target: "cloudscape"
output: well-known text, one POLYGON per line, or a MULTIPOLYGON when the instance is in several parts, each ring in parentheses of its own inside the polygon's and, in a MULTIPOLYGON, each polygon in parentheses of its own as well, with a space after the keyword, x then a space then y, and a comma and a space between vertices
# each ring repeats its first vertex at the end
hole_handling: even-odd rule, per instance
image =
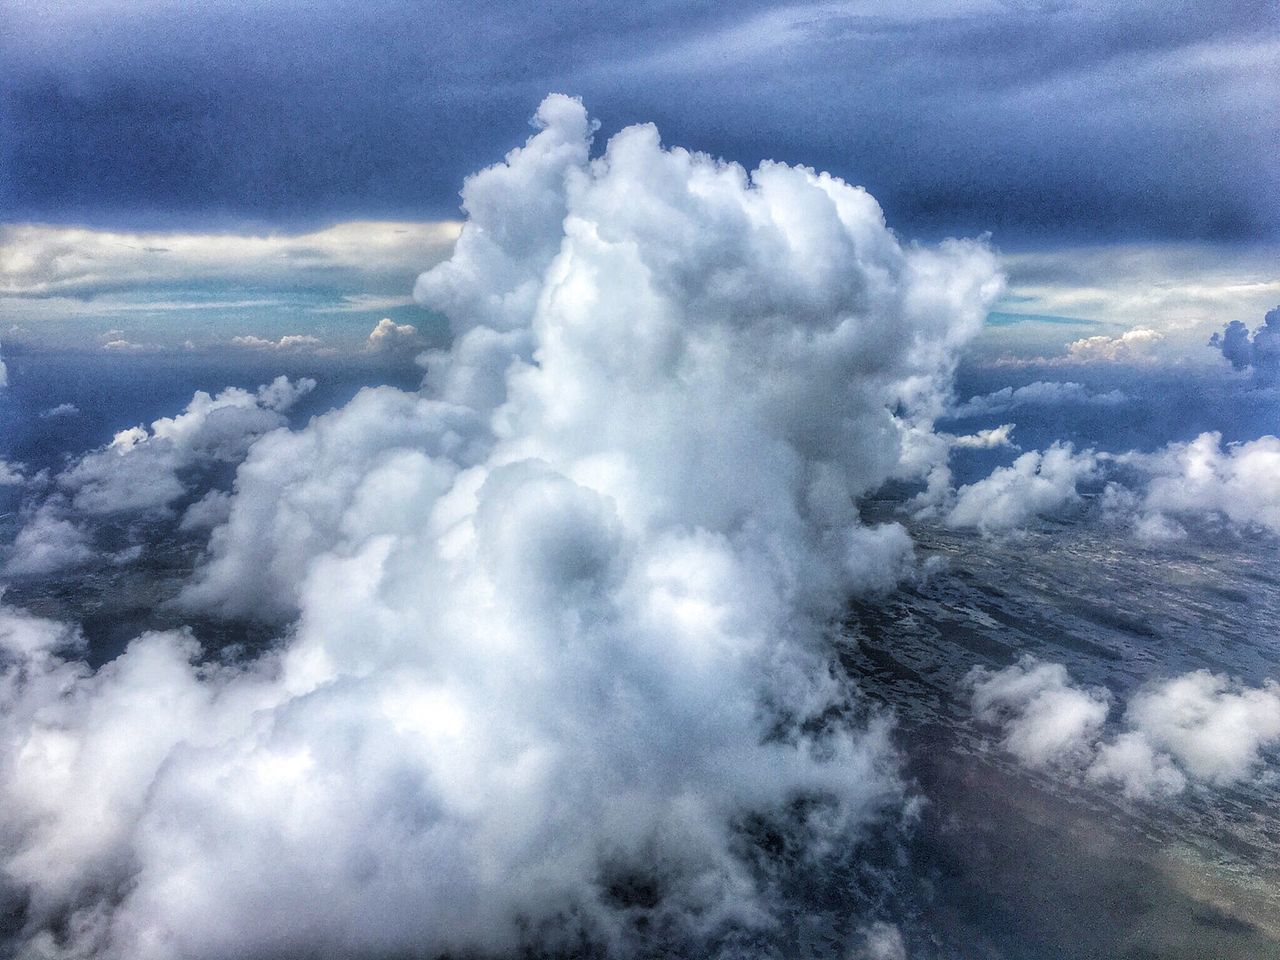
POLYGON ((31 960, 350 958, 1280 958, 1280 442, 1276 11, 1267 5, 923 4, 545 6, 9 3, 0 120, 0 955, 31 960))

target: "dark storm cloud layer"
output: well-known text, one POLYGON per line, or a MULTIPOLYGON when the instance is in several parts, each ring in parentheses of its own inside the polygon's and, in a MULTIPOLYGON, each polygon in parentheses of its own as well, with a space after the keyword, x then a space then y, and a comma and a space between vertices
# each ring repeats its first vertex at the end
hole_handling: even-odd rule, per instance
POLYGON ((1274 101, 1277 9, 1270 3, 1088 5, 988 3, 916 5, 907 13, 888 4, 513 4, 487 10, 468 5, 383 3, 308 5, 65 4, 55 8, 6 0, 0 92, 0 198, 14 218, 105 223, 322 221, 350 215, 451 216, 461 176, 510 142, 547 88, 569 89, 590 97, 608 133, 633 120, 656 118, 670 141, 746 160, 801 160, 867 184, 899 226, 917 235, 992 227, 999 237, 1084 236, 1255 238, 1276 235, 1280 195, 1271 161, 1280 123, 1274 101))

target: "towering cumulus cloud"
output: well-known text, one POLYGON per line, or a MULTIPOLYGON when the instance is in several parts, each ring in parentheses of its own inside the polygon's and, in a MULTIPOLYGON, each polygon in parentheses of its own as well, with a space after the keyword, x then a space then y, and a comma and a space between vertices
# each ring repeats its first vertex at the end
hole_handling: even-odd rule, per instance
POLYGON ((866 192, 810 170, 769 163, 754 171, 661 145, 652 126, 625 129, 593 160, 590 122, 578 101, 556 95, 543 102, 529 143, 465 184, 466 222, 453 257, 418 280, 418 299, 450 317, 455 345, 431 356, 422 393, 373 388, 301 430, 268 432, 250 449, 208 559, 180 600, 191 610, 292 622, 279 648, 247 663, 209 656, 188 633, 148 633, 96 674, 77 662, 75 632, 11 611, 0 632, 7 660, 0 815, 6 883, 24 902, 28 948, 128 958, 489 954, 530 946, 569 953, 745 952, 772 923, 771 869, 750 841, 766 824, 817 857, 845 850, 898 791, 882 723, 860 720, 825 665, 824 632, 848 591, 886 586, 910 567, 912 546, 900 526, 862 524, 855 499, 893 477, 921 476, 936 465, 932 419, 944 409, 955 352, 978 328, 1001 283, 991 252, 977 242, 903 248, 866 192))
POLYGON ((1236 370, 1252 369, 1257 384, 1265 386, 1273 386, 1280 382, 1280 307, 1276 307, 1265 314, 1263 323, 1251 335, 1245 323, 1238 320, 1232 321, 1220 332, 1214 333, 1210 339, 1209 345, 1219 350, 1236 370))

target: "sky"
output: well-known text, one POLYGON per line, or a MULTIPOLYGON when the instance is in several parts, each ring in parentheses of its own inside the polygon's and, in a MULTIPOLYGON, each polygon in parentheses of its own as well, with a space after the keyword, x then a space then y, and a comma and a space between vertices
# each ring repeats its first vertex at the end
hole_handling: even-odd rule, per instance
POLYGON ((47 3, 7 0, 2 111, 5 175, 0 201, 12 219, 112 227, 314 227, 345 219, 455 218, 460 180, 504 150, 548 90, 583 96, 607 136, 629 123, 655 121, 670 141, 754 166, 761 158, 811 164, 869 187, 898 229, 914 237, 991 229, 999 241, 1275 241, 1280 201, 1273 160, 1280 122, 1273 96, 1278 17, 1273 3, 947 3, 687 4, 504 4, 488 8, 454 4, 346 3, 47 3))
POLYGON ((845 960, 1280 957, 1280 658, 1280 168, 1280 11, 1275 4, 973 2, 760 4, 36 3, 0 0, 0 951, 32 960, 268 960, 280 957, 687 958, 845 960))
POLYGON ((598 144, 629 123, 655 122, 668 142, 754 166, 764 159, 807 164, 868 188, 900 236, 928 241, 987 233, 1009 257, 1010 296, 999 312, 1185 330, 1186 344, 1232 319, 1252 322, 1278 299, 1272 265, 1280 242, 1280 179, 1274 162, 1280 119, 1274 92, 1280 18, 1273 3, 1038 3, 598 4, 506 4, 486 10, 458 4, 153 2, 38 3, 7 0, 0 54, 0 317, 0 338, 68 343, 91 317, 102 340, 174 344, 321 334, 351 342, 383 316, 425 328, 440 322, 412 306, 406 292, 416 271, 443 257, 458 220, 462 180, 519 141, 536 106, 549 91, 581 96, 600 125, 598 144), (64 231, 92 230, 96 270, 60 251, 77 237, 64 231), (342 224, 378 222, 377 240, 364 252, 341 238, 342 224))

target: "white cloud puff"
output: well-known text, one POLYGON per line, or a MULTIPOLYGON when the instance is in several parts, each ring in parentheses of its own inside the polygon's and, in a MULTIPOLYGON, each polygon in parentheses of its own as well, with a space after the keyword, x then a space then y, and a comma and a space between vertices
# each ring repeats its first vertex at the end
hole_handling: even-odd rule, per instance
POLYGON ((1010 466, 997 468, 985 479, 960 487, 944 520, 951 527, 973 527, 987 534, 1023 526, 1035 517, 1055 513, 1078 502, 1077 483, 1095 476, 1099 458, 1090 450, 1076 452, 1071 444, 1056 443, 1043 451, 1031 451, 1021 455, 1010 466))
POLYGON ((1114 337, 1101 335, 1076 340, 1068 344, 1065 362, 1078 363, 1110 362, 1115 363, 1145 363, 1155 360, 1155 348, 1165 340, 1164 334, 1149 328, 1134 328, 1114 337))
POLYGON ((284 412, 316 384, 306 378, 293 383, 282 377, 254 392, 232 386, 214 395, 199 390, 181 414, 155 421, 150 428, 134 427, 117 433, 110 444, 81 458, 57 477, 57 484, 70 498, 74 510, 87 514, 106 514, 121 511, 164 511, 187 491, 181 472, 200 463, 240 460, 254 439, 286 423, 284 412))
MULTIPOLYGON (((29 896, 27 944, 47 944, 52 925, 71 932, 75 947, 118 958, 515 952, 523 943, 632 956, 660 937, 713 946, 725 930, 768 926, 771 901, 743 860, 734 824, 747 814, 783 820, 820 848, 848 844, 899 790, 883 723, 802 725, 849 697, 825 669, 824 630, 849 589, 886 587, 911 564, 911 542, 900 525, 864 526, 854 500, 892 477, 930 467, 916 453, 945 402, 957 350, 978 331, 1001 282, 992 253, 979 242, 903 248, 866 192, 807 169, 767 163, 754 171, 661 145, 652 126, 626 128, 590 159, 591 124, 579 102, 555 95, 542 104, 530 142, 465 184, 466 222, 452 258, 418 280, 419 301, 448 315, 457 342, 429 358, 424 394, 375 387, 299 431, 266 432, 239 467, 226 521, 213 532, 208 561, 181 600, 190 608, 240 616, 297 617, 282 648, 240 668, 207 665, 184 633, 148 634, 98 673, 54 655, 8 668, 2 762, 12 794, 3 814, 5 871, 29 896)), ((155 442, 156 429, 120 439, 124 449, 155 442)))
POLYGON ((1067 404, 1109 406, 1121 404, 1127 399, 1124 393, 1116 389, 1098 394, 1092 393, 1082 384, 1075 382, 1036 381, 1018 388, 1008 387, 983 395, 972 397, 948 412, 948 417, 959 418, 995 414, 1025 406, 1038 405, 1049 406, 1067 404))
POLYGON ((1037 768, 1078 760, 1099 733, 1109 710, 1109 699, 1105 691, 1081 689, 1072 683, 1064 666, 1025 657, 1016 664, 997 672, 975 667, 966 680, 972 689, 972 705, 976 716, 985 722, 1002 725, 1004 732, 1003 746, 1022 762, 1037 768))
POLYGON ((64 504, 56 498, 41 504, 28 516, 9 549, 3 572, 10 576, 24 576, 39 575, 82 565, 95 557, 91 544, 91 538, 82 526, 63 515, 64 504))
POLYGON ((1259 688, 1249 688, 1201 669, 1150 687, 1133 696, 1126 711, 1125 721, 1144 735, 1153 747, 1172 756, 1190 776, 1214 783, 1228 783, 1245 778, 1259 762, 1261 748, 1280 740, 1280 685, 1270 682, 1259 688))
POLYGON ((25 470, 22 464, 11 462, 0 458, 0 486, 19 486, 26 482, 25 470))
POLYGON ((1071 681, 1064 666, 1027 658, 998 672, 976 667, 968 677, 975 716, 1003 728, 1003 746, 1022 762, 1035 767, 1056 767, 1098 782, 1118 785, 1128 797, 1150 799, 1180 793, 1191 781, 1223 786, 1254 776, 1264 759, 1264 751, 1280 742, 1280 685, 1270 681, 1254 689, 1203 669, 1143 686, 1131 697, 1123 715, 1124 730, 1110 737, 1101 736, 1111 700, 1105 691, 1082 688, 1071 681))
POLYGON ((370 352, 382 354, 414 355, 424 349, 425 343, 417 328, 411 324, 398 324, 389 318, 383 317, 372 329, 365 342, 365 349, 370 352))
POLYGON ((1170 755, 1158 751, 1144 734, 1137 730, 1120 734, 1111 740, 1097 743, 1093 760, 1087 767, 1086 774, 1089 779, 1120 786, 1127 797, 1138 799, 1147 799, 1174 795, 1184 790, 1187 784, 1187 777, 1177 766, 1170 755))
MULTIPOLYGON (((1117 364, 1140 365, 1154 364, 1160 360, 1160 351, 1169 344, 1166 334, 1148 327, 1138 327, 1113 336, 1100 334, 1076 339, 1066 344, 1066 352, 1058 355, 1023 355, 1003 354, 995 360, 996 365, 1012 367, 1070 367, 1091 364, 1117 364)), ((1057 324, 1050 324, 1049 330, 1057 330, 1057 324)), ((1118 397, 1114 402, 1121 402, 1124 397, 1118 397)), ((1103 404, 1109 401, 1099 399, 1103 404)), ((1114 397, 1116 390, 1109 395, 1114 397)))
POLYGON ((991 449, 1003 447, 1016 447, 1011 438, 1015 425, 1010 422, 993 428, 980 430, 972 434, 960 435, 941 435, 953 448, 968 449, 991 449))
POLYGON ((862 940, 851 956, 851 960, 907 960, 908 956, 905 943, 900 930, 894 925, 882 922, 878 922, 868 926, 863 932, 862 940))
POLYGON ((1189 535, 1184 524, 1225 524, 1239 531, 1264 531, 1280 535, 1280 439, 1269 435, 1248 442, 1224 444, 1217 432, 1207 432, 1188 442, 1174 442, 1152 453, 1130 452, 1113 457, 1116 462, 1135 471, 1135 478, 1126 485, 1108 482, 1101 503, 1104 515, 1114 522, 1130 525, 1138 537, 1152 544, 1183 539, 1189 535))
POLYGON ((1190 442, 1171 444, 1154 454, 1131 454, 1123 459, 1148 473, 1150 480, 1140 502, 1140 521, 1148 525, 1167 524, 1170 517, 1201 517, 1218 515, 1243 528, 1261 529, 1280 534, 1280 438, 1265 436, 1253 441, 1223 445, 1218 433, 1205 433, 1190 442))

